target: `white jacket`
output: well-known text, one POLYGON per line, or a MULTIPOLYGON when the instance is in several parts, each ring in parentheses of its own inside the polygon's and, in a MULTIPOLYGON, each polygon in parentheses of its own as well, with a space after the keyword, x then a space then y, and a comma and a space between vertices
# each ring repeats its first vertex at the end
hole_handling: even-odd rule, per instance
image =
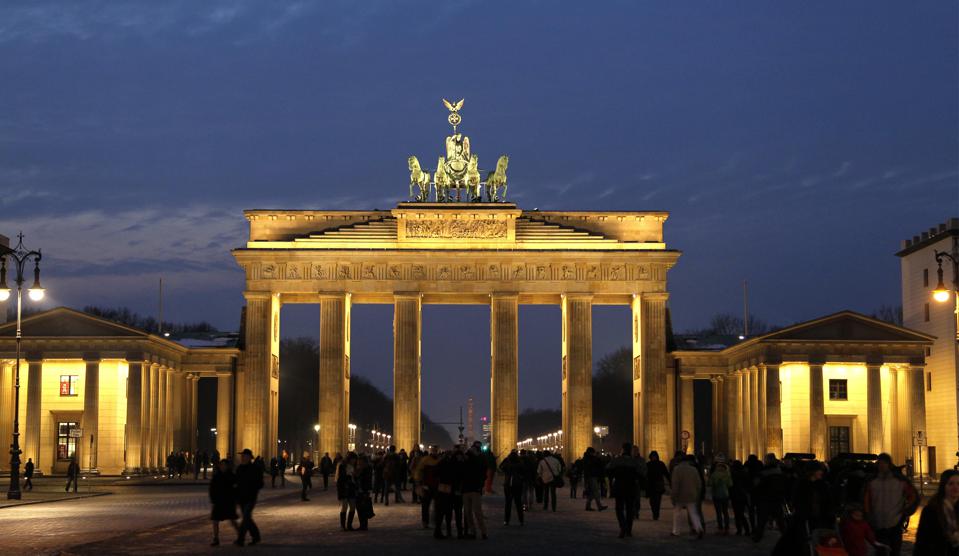
POLYGON ((537 474, 543 484, 550 484, 557 477, 561 475, 562 471, 562 464, 558 459, 551 455, 540 460, 537 469, 537 474))

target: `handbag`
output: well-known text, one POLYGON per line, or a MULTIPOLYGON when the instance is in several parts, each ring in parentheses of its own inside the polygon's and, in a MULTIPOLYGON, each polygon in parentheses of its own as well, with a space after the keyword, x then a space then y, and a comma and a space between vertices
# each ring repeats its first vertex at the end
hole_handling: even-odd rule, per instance
POLYGON ((367 520, 375 516, 373 509, 372 499, 367 494, 363 494, 360 498, 358 502, 358 512, 367 520))

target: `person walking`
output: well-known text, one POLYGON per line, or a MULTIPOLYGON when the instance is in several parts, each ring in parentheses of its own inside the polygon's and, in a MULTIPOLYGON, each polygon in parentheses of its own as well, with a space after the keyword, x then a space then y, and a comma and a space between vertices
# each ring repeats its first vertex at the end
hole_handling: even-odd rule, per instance
POLYGON ((570 499, 576 499, 578 495, 578 486, 583 476, 582 465, 582 458, 577 459, 571 464, 567 473, 570 483, 570 499))
POLYGON ((271 479, 271 488, 276 488, 276 480, 279 473, 279 466, 277 457, 272 457, 269 464, 269 468, 271 479))
POLYGON ((959 556, 959 514, 956 509, 959 504, 959 473, 955 469, 945 470, 941 475, 937 492, 929 501, 921 512, 916 537, 913 554, 917 556, 935 555, 950 556, 959 556))
POLYGON ((733 518, 735 525, 737 536, 742 535, 750 536, 752 532, 750 525, 746 508, 749 500, 748 492, 751 481, 748 471, 744 466, 741 461, 735 459, 730 467, 730 473, 732 481, 732 485, 730 491, 730 503, 733 513, 733 518))
POLYGON ((479 441, 475 441, 468 452, 463 471, 462 484, 463 500, 465 519, 465 538, 476 539, 477 527, 484 541, 488 538, 484 515, 482 508, 482 494, 487 472, 487 467, 482 454, 482 446, 479 441))
POLYGON ((417 489, 419 489, 418 497, 421 505, 421 520, 423 529, 430 529, 431 506, 438 484, 435 471, 436 467, 439 462, 436 447, 431 447, 429 452, 418 459, 413 471, 413 478, 417 489))
MULTIPOLYGON (((435 470, 437 488, 434 497, 435 513, 434 538, 441 540, 452 536, 453 506, 453 494, 456 478, 456 465, 452 452, 445 452, 440 458, 435 470), (445 536, 443 532, 443 526, 445 522, 445 536)), ((458 532, 461 537, 461 528, 458 532)))
POLYGON ((729 535, 729 507, 730 493, 733 483, 732 476, 729 467, 725 464, 725 457, 719 456, 716 460, 715 466, 709 476, 708 482, 716 515, 717 529, 717 533, 723 535, 729 535))
POLYGON ((264 470, 261 465, 254 463, 254 457, 252 451, 247 448, 240 453, 242 463, 235 469, 235 489, 236 501, 240 507, 242 519, 238 532, 238 537, 234 543, 238 546, 244 546, 246 534, 250 534, 250 545, 258 544, 261 539, 260 532, 253 518, 253 513, 257 500, 258 494, 264 483, 263 478, 264 470))
POLYGON ((597 510, 602 511, 608 508, 601 503, 602 488, 600 483, 604 480, 605 471, 603 462, 592 447, 586 449, 582 459, 583 463, 586 494, 587 499, 585 509, 593 512, 592 501, 596 501, 597 510))
POLYGON ((304 450, 297 470, 301 480, 301 501, 309 501, 307 495, 307 491, 312 489, 312 474, 314 466, 312 460, 311 455, 309 450, 304 450))
POLYGON ((320 472, 322 476, 324 491, 327 491, 329 486, 329 476, 334 473, 335 469, 331 458, 328 452, 325 452, 320 462, 320 472))
POLYGON ((74 494, 78 492, 78 482, 80 469, 75 457, 71 459, 67 469, 67 478, 68 480, 65 488, 65 492, 69 492, 72 484, 74 494))
POLYGON ((556 506, 557 502, 556 498, 557 488, 562 487, 563 467, 562 462, 554 455, 548 451, 543 451, 543 457, 539 462, 537 470, 537 475, 542 485, 543 493, 543 511, 547 510, 551 506, 552 511, 556 513, 556 506))
MULTIPOLYGON (((752 532, 752 538, 754 542, 759 542, 763 537, 765 529, 770 519, 774 520, 780 532, 785 532, 786 528, 784 511, 787 489, 787 481, 780 465, 774 454, 766 454, 763 470, 759 473, 757 482, 751 491, 750 497, 757 501, 756 522, 752 532)), ((734 484, 738 479, 738 474, 734 479, 734 484)), ((746 477, 750 476, 747 469, 746 477)), ((740 516, 736 516, 737 522, 740 516)), ((743 481, 749 480, 744 478, 743 481)))
MULTIPOLYGON (((202 455, 201 464, 202 466, 203 480, 207 480, 207 469, 210 465, 211 461, 210 455, 205 449, 202 455)), ((215 455, 214 462, 219 462, 219 454, 216 452, 214 452, 215 455)))
POLYGON ((607 465, 607 472, 611 481, 611 493, 615 501, 615 510, 619 528, 619 538, 632 537, 632 531, 637 490, 641 470, 639 462, 632 456, 632 443, 623 443, 622 452, 607 465))
POLYGON ((685 510, 694 533, 701 539, 704 532, 702 518, 698 510, 698 505, 703 488, 699 473, 694 465, 694 456, 685 456, 675 466, 671 474, 671 492, 674 509, 673 514, 672 536, 680 536, 680 526, 685 522, 682 518, 682 510, 685 510))
POLYGON ((512 450, 500 465, 500 470, 504 475, 504 484, 503 482, 505 502, 504 525, 507 526, 510 524, 512 508, 515 504, 518 520, 521 526, 524 524, 524 520, 522 502, 522 496, 525 489, 524 480, 524 466, 516 450, 512 450))
POLYGON ((287 468, 289 465, 290 454, 285 450, 282 450, 280 455, 278 459, 278 467, 280 482, 280 487, 285 489, 285 476, 287 468))
POLYGON ((864 506, 867 518, 872 526, 878 541, 890 547, 890 556, 899 556, 902 544, 903 524, 918 507, 919 499, 915 488, 895 469, 890 455, 882 452, 877 459, 877 476, 866 483, 864 506))
POLYGON ((32 491, 33 487, 32 479, 34 472, 35 466, 33 462, 32 463, 32 458, 28 458, 28 460, 24 467, 24 489, 32 491))
POLYGON ((642 491, 646 488, 647 474, 647 464, 646 460, 642 455, 638 446, 633 445, 632 452, 632 458, 636 461, 639 474, 638 480, 636 482, 636 491, 634 500, 633 519, 638 521, 641 507, 642 491))
POLYGON ((369 519, 374 516, 372 500, 370 494, 372 489, 373 469, 369 459, 365 454, 358 456, 355 478, 357 491, 356 502, 356 514, 359 520, 359 531, 367 531, 369 519))
POLYGON ((670 483, 671 479, 670 473, 664 462, 661 461, 657 451, 651 451, 648 458, 647 467, 646 492, 650 504, 653 520, 658 520, 660 516, 662 497, 666 489, 666 485, 670 483))
POLYGON ((219 546, 219 542, 220 522, 227 520, 231 523, 235 531, 239 534, 239 526, 237 522, 236 499, 234 490, 235 478, 229 461, 224 459, 218 462, 209 485, 209 497, 212 505, 211 518, 213 533, 213 539, 210 546, 219 546))
POLYGON ((346 457, 341 461, 337 469, 335 479, 337 494, 337 499, 341 502, 340 515, 340 523, 342 531, 353 531, 353 520, 355 515, 357 490, 355 478, 355 470, 357 458, 355 452, 348 452, 346 457))

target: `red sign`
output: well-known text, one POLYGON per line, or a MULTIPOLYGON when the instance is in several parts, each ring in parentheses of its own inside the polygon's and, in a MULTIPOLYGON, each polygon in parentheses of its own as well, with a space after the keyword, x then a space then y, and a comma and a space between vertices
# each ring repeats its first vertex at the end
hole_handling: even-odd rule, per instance
POLYGON ((60 384, 60 396, 70 396, 70 376, 65 376, 61 377, 60 384))

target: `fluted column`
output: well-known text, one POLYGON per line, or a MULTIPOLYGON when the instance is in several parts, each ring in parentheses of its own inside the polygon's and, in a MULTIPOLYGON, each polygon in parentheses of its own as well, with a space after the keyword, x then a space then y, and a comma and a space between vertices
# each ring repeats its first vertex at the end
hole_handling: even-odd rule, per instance
POLYGON ((749 414, 750 420, 750 453, 757 454, 761 459, 763 455, 759 440, 759 398, 758 369, 754 366, 748 369, 749 378, 750 406, 750 410, 749 414))
MULTIPOLYGON (((0 366, 0 446, 10 446, 12 437, 14 412, 14 369, 12 364, 8 361, 4 361, 0 366)), ((9 471, 9 462, 8 458, 4 456, 4 452, 0 449, 0 469, 9 471)))
POLYGON ((170 406, 172 410, 170 418, 172 432, 169 436, 171 439, 172 451, 178 451, 185 449, 184 440, 184 434, 185 424, 187 417, 185 410, 185 387, 184 383, 185 377, 184 373, 179 370, 170 372, 171 391, 170 406))
POLYGON ((350 294, 330 294, 320 296, 320 343, 319 388, 319 453, 328 452, 332 455, 337 452, 345 453, 347 446, 349 415, 350 345, 350 326, 351 298, 350 294))
POLYGON ((741 423, 740 427, 741 433, 741 456, 744 460, 752 451, 750 430, 751 426, 750 387, 750 375, 748 369, 741 369, 739 372, 740 386, 741 390, 740 397, 740 413, 741 423))
POLYGON ((723 395, 718 377, 714 376, 710 378, 711 394, 711 412, 712 416, 711 423, 711 439, 710 452, 714 455, 722 450, 721 445, 722 413, 721 402, 723 395))
POLYGON ((152 470, 157 468, 155 437, 156 433, 158 373, 159 367, 155 362, 144 365, 143 384, 144 397, 142 399, 142 416, 143 429, 141 433, 141 441, 143 445, 143 465, 145 469, 152 470))
POLYGON ((499 461, 505 458, 516 446, 518 430, 518 296, 514 293, 496 293, 491 295, 490 339, 491 343, 491 399, 492 451, 499 461))
POLYGON ((766 375, 765 370, 761 367, 757 367, 755 378, 757 382, 757 404, 756 408, 757 414, 757 428, 756 433, 760 458, 763 458, 769 451, 767 442, 766 423, 766 375))
POLYGON ((158 369, 157 396, 157 426, 154 438, 155 450, 157 455, 156 464, 157 468, 164 469, 166 465, 166 457, 168 453, 166 450, 166 436, 168 424, 167 403, 167 378, 168 374, 166 365, 161 365, 158 369))
POLYGON ((142 382, 144 362, 140 360, 129 360, 128 365, 128 372, 126 398, 126 420, 125 473, 137 473, 142 467, 142 444, 141 440, 142 422, 142 382))
POLYGON ((634 445, 638 446, 643 454, 648 453, 645 437, 643 384, 642 361, 642 300, 640 294, 634 294, 631 299, 632 357, 631 364, 632 386, 632 405, 633 411, 632 428, 632 437, 634 445))
POLYGON ((81 468, 97 469, 97 448, 99 440, 99 421, 98 417, 99 405, 99 374, 100 360, 99 355, 85 355, 84 359, 85 363, 84 386, 84 408, 81 423, 81 428, 83 432, 80 449, 82 460, 78 462, 81 468))
POLYGON ((562 411, 564 455, 567 461, 572 461, 581 456, 591 444, 593 430, 592 415, 592 325, 591 314, 592 296, 587 294, 564 294, 562 298, 562 411))
POLYGON ((877 454, 883 452, 884 425, 883 420, 881 378, 881 364, 868 363, 866 369, 867 395, 867 419, 868 449, 870 453, 877 454))
POLYGON ((230 451, 229 443, 231 436, 231 415, 233 404, 233 373, 217 373, 217 380, 216 445, 216 450, 220 453, 221 457, 229 457, 230 451))
POLYGON ((826 456, 826 424, 824 408, 823 377, 823 365, 819 363, 809 363, 809 375, 810 379, 809 392, 809 412, 810 452, 816 455, 817 459, 824 460, 826 456))
MULTIPOLYGON (((242 374, 238 379, 244 384, 238 390, 241 394, 237 404, 239 408, 236 415, 238 431, 238 444, 234 450, 249 449, 268 460, 275 450, 276 439, 271 437, 276 427, 275 414, 272 410, 272 401, 278 389, 279 373, 279 337, 280 303, 279 295, 268 292, 248 292, 244 294, 247 302, 246 317, 246 338, 245 361, 242 374)), ((321 379, 323 357, 321 343, 321 379)), ((321 321, 321 330, 324 325, 321 321)))
POLYGON ((398 449, 410 450, 420 443, 421 423, 421 361, 422 295, 415 292, 399 293, 394 295, 394 313, 393 328, 394 350, 393 423, 393 440, 398 449))
POLYGON ((727 457, 731 459, 735 459, 739 457, 739 426, 740 422, 739 417, 739 409, 740 387, 738 374, 734 371, 728 373, 724 378, 725 388, 725 401, 724 408, 726 413, 725 420, 726 425, 727 457))
POLYGON ((656 450, 663 456, 673 453, 674 434, 669 425, 668 403, 669 395, 667 384, 665 333, 665 307, 668 296, 666 292, 641 294, 640 323, 640 339, 642 352, 640 360, 642 380, 643 402, 643 422, 646 450, 656 450))
MULTIPOLYGON (((928 430, 926 426, 925 395, 925 379, 924 368, 920 366, 910 366, 907 371, 910 379, 910 404, 912 428, 912 437, 921 432, 926 444, 928 441, 928 430)), ((918 446, 912 449, 918 471, 920 457, 922 462, 921 466, 924 474, 928 468, 928 455, 927 446, 918 446)))
POLYGON ((42 388, 42 359, 27 359, 28 370, 25 432, 22 443, 22 462, 26 462, 31 457, 38 471, 42 465, 46 465, 45 458, 40 458, 40 431, 42 388))
POLYGON ((766 450, 779 457, 783 457, 783 449, 781 419, 781 398, 779 372, 779 364, 767 364, 764 367, 765 407, 765 426, 766 450))
POLYGON ((195 455, 198 449, 197 443, 198 441, 198 389, 199 375, 192 375, 188 383, 189 395, 189 399, 188 410, 190 415, 189 430, 188 429, 190 452, 195 455))
POLYGON ((694 380, 693 376, 688 376, 680 375, 680 427, 681 431, 688 432, 689 436, 685 449, 687 453, 695 453, 695 420, 694 397, 694 380))

